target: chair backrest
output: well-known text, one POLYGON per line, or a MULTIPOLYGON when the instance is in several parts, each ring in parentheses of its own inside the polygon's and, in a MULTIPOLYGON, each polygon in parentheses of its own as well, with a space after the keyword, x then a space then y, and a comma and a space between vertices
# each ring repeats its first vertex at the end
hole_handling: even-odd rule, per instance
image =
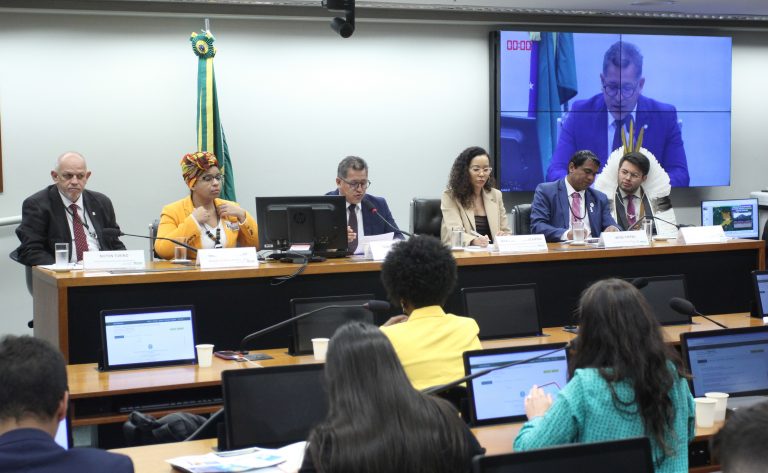
POLYGON ((512 217, 514 224, 514 232, 518 235, 526 235, 531 233, 530 230, 531 204, 518 204, 513 207, 512 212, 512 217))
POLYGON ((431 235, 440 238, 441 236, 442 214, 440 206, 441 202, 440 199, 415 198, 411 200, 410 209, 410 232, 414 234, 423 235, 431 235))
POLYGON ((149 256, 151 260, 159 258, 159 255, 155 252, 154 247, 155 239, 157 236, 159 224, 159 219, 154 219, 149 225, 149 238, 150 236, 149 245, 149 256))

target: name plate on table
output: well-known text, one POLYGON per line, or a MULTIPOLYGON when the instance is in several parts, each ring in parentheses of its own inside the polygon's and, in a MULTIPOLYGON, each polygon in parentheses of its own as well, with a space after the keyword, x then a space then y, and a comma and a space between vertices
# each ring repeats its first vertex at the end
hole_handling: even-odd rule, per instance
POLYGON ((678 243, 687 244, 714 243, 718 243, 727 241, 727 238, 721 225, 714 225, 712 226, 684 227, 679 229, 678 235, 677 239, 678 243))
POLYGON ((545 236, 542 234, 531 234, 529 235, 511 235, 497 236, 495 244, 497 249, 501 253, 532 252, 544 252, 548 251, 545 236))
POLYGON ((234 248, 200 249, 197 253, 197 261, 201 269, 235 268, 240 267, 258 267, 259 263, 255 247, 236 247, 234 248))
POLYGON ((83 253, 83 269, 87 271, 90 270, 100 270, 123 269, 143 270, 145 267, 145 255, 143 250, 118 250, 114 251, 88 251, 83 253))
POLYGON ((393 246, 401 240, 395 240, 391 239, 389 240, 376 240, 368 242, 365 249, 365 257, 377 261, 383 261, 393 246))
POLYGON ((636 231, 608 232, 601 232, 600 239, 598 246, 606 248, 615 248, 630 247, 649 246, 650 243, 644 230, 640 230, 636 231))

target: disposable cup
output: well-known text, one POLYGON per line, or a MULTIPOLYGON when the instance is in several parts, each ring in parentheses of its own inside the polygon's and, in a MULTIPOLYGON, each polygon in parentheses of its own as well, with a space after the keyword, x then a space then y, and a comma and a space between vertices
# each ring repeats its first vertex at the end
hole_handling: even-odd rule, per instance
POLYGON ((210 344, 198 344, 196 346, 198 362, 198 367, 203 368, 210 367, 212 363, 212 358, 214 345, 210 344))
POLYGON ((704 397, 711 399, 715 399, 717 402, 715 406, 714 413, 714 421, 724 421, 726 412, 728 398, 730 394, 721 392, 707 392, 704 397))
POLYGON ((703 398, 695 398, 695 411, 696 427, 707 428, 714 426, 714 419, 715 407, 717 403, 717 399, 703 398))
POLYGON ((315 360, 319 361, 323 361, 326 359, 326 355, 329 339, 327 338, 312 338, 313 352, 315 360))

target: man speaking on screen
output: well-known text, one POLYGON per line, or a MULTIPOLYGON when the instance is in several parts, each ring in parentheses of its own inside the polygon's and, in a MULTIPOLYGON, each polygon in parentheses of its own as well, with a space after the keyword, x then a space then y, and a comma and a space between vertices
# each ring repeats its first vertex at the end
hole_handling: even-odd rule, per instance
POLYGON ((621 41, 615 43, 606 51, 603 61, 603 69, 600 75, 602 92, 586 100, 575 102, 564 122, 545 179, 552 181, 559 179, 567 174, 569 160, 575 151, 582 149, 591 149, 604 164, 611 152, 622 146, 621 139, 622 128, 628 132, 631 121, 636 134, 645 128, 643 146, 654 154, 659 163, 668 174, 673 187, 688 187, 690 179, 684 147, 675 107, 652 99, 642 95, 645 79, 642 72, 643 57, 636 45, 621 41))

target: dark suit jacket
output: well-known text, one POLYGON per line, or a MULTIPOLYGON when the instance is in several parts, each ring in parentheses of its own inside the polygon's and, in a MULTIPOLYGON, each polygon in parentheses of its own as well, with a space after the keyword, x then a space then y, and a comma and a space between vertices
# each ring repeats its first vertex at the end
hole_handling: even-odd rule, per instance
MULTIPOLYGON (((630 225, 629 226, 626 211, 625 204, 620 201, 621 193, 617 188, 614 198, 614 204, 616 211, 616 220, 620 229, 625 231, 629 229, 630 225)), ((647 195, 643 193, 642 204, 644 213, 642 217, 649 218, 653 218, 653 212, 652 207, 648 199, 647 195)), ((642 224, 637 222, 641 220, 636 221, 636 226, 634 230, 642 229, 642 224)), ((656 226, 654 225, 653 233, 656 234, 656 226)))
MULTIPOLYGON (((12 254, 13 259, 28 266, 54 263, 54 243, 70 243, 70 252, 74 250, 71 243, 73 239, 67 220, 66 211, 57 187, 52 185, 26 198, 22 205, 22 221, 15 231, 21 244, 12 254)), ((116 222, 114 210, 110 199, 101 193, 83 190, 83 204, 96 234, 101 250, 124 250, 125 246, 117 237, 105 238, 102 233, 103 228, 119 228, 116 222)))
MULTIPOLYGON (((396 231, 384 222, 380 218, 373 214, 372 209, 376 208, 380 216, 382 217, 394 227, 399 229, 384 198, 374 196, 366 193, 361 203, 362 205, 363 229, 366 236, 383 234, 393 232, 395 232, 394 238, 400 239, 404 238, 403 234, 399 231, 396 231)), ((326 195, 339 195, 338 189, 326 193, 326 195)))
MULTIPOLYGON (((531 234, 544 234, 547 241, 558 242, 563 233, 569 229, 570 217, 570 208, 564 179, 560 179, 554 182, 541 183, 536 188, 531 211, 531 234)), ((601 192, 588 187, 585 192, 585 203, 589 218, 591 233, 592 237, 599 237, 600 233, 610 226, 618 226, 612 216, 607 197, 601 192)))
POLYGON ((0 470, 4 473, 62 473, 66 472, 89 473, 134 473, 133 464, 129 457, 91 448, 77 448, 66 450, 59 446, 48 433, 38 429, 30 428, 11 430, 0 437, 0 470))
MULTIPOLYGON (((546 176, 547 181, 554 181, 566 175, 570 158, 578 150, 590 150, 595 153, 602 163, 601 168, 607 161, 609 155, 608 144, 608 114, 603 95, 599 94, 589 99, 575 102, 564 123, 546 176)), ((635 115, 635 136, 639 133, 640 127, 646 126, 642 146, 653 154, 670 177, 671 185, 677 187, 687 187, 690 181, 684 147, 675 107, 640 95, 635 115)))

